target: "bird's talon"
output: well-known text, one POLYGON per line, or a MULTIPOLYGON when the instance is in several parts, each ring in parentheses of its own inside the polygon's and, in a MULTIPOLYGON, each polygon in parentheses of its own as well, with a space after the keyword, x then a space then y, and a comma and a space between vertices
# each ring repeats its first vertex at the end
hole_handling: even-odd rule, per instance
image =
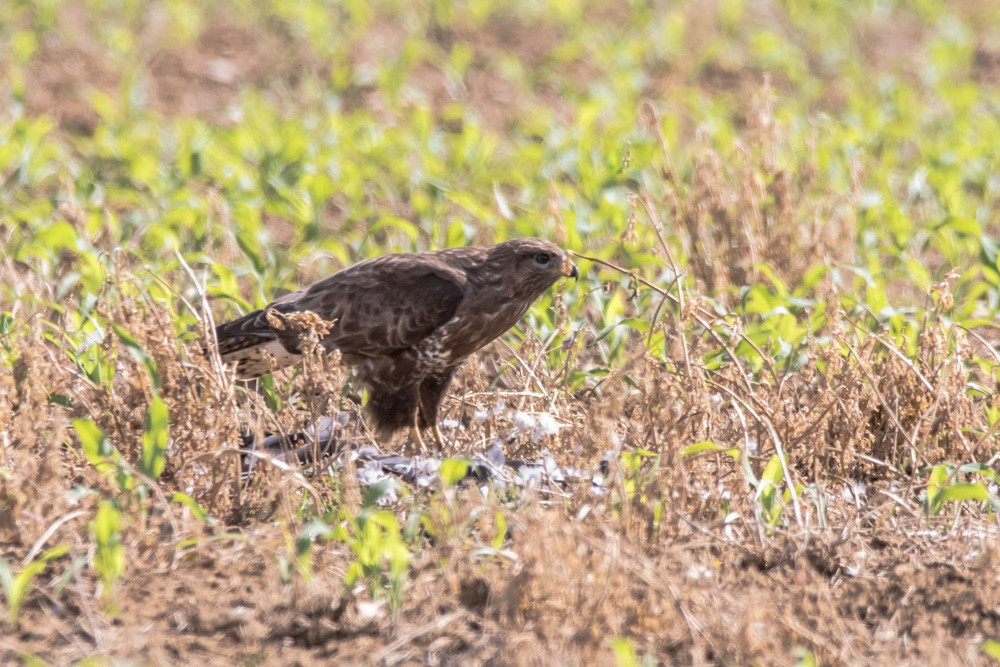
POLYGON ((438 425, 435 423, 432 428, 432 431, 435 443, 439 452, 442 453, 445 451, 444 438, 438 425))
POLYGON ((411 445, 416 445, 420 455, 425 456, 427 452, 425 444, 419 430, 415 425, 410 428, 409 438, 411 445))

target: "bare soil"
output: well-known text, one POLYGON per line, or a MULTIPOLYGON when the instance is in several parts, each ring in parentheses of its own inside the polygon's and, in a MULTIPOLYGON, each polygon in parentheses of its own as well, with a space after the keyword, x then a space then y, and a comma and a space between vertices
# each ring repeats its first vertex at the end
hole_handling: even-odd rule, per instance
POLYGON ((341 578, 347 555, 331 545, 318 549, 315 576, 310 583, 281 584, 278 568, 266 553, 281 537, 265 527, 249 531, 250 536, 204 541, 170 564, 131 568, 119 585, 117 610, 78 608, 73 595, 31 600, 16 633, 0 638, 0 651, 34 654, 61 665, 95 650, 118 659, 152 663, 257 664, 532 664, 607 662, 611 637, 628 636, 641 655, 647 651, 669 664, 770 664, 794 654, 796 647, 811 647, 821 664, 986 664, 977 651, 980 640, 1000 634, 1000 602, 994 555, 966 558, 927 538, 887 544, 875 529, 831 542, 788 538, 769 541, 765 548, 730 543, 713 529, 655 541, 611 532, 595 520, 552 519, 554 510, 523 511, 509 550, 517 557, 479 558, 431 545, 415 564, 402 607, 393 613, 383 601, 373 603, 345 593, 341 578))
MULTIPOLYGON (((77 577, 58 595, 48 581, 29 597, 16 628, 0 634, 0 659, 6 663, 25 653, 62 665, 92 653, 150 664, 609 664, 612 638, 628 636, 641 657, 648 652, 663 664, 781 664, 800 647, 812 649, 820 664, 986 664, 978 643, 1000 636, 1000 599, 995 526, 985 535, 972 534, 960 511, 949 525, 930 525, 920 516, 906 515, 890 498, 893 488, 873 484, 860 510, 846 501, 834 511, 838 526, 763 538, 754 522, 690 524, 686 507, 666 505, 664 522, 657 526, 638 508, 617 513, 584 491, 560 500, 528 496, 511 516, 511 542, 500 550, 485 550, 492 538, 469 514, 483 503, 473 488, 454 502, 471 535, 428 539, 413 566, 399 610, 360 591, 345 591, 342 579, 351 557, 343 545, 316 545, 311 581, 297 575, 288 584, 276 557, 292 539, 262 510, 258 516, 209 529, 188 520, 175 529, 169 522, 128 533, 129 566, 112 599, 100 596, 98 581, 77 577)), ((214 16, 191 45, 167 46, 150 23, 134 71, 127 72, 96 43, 82 3, 66 3, 59 30, 40 44, 26 81, 26 107, 29 114, 49 114, 66 133, 92 133, 100 120, 87 95, 92 89, 115 95, 125 75, 143 80, 150 107, 160 113, 230 123, 229 109, 247 87, 294 94, 307 76, 326 76, 326 65, 277 23, 250 28, 223 16, 214 16)), ((557 27, 503 20, 478 42, 466 94, 491 126, 502 128, 518 103, 559 105, 557 90, 541 85, 534 100, 526 101, 488 63, 508 49, 534 67, 546 67, 557 27)), ((907 22, 865 27, 861 38, 870 59, 881 67, 906 67, 923 34, 907 22)), ((12 507, 25 505, 0 482, 0 555, 16 564, 40 534, 14 524, 12 507)), ((665 71, 651 91, 691 76, 710 87, 756 88, 761 78, 735 65, 733 70, 665 71)), ((803 469, 841 457, 841 473, 868 473, 829 426, 825 443, 798 459, 803 469)), ((452 95, 439 71, 421 68, 415 83, 438 108, 452 95)), ((39 469, 34 488, 48 494, 54 476, 73 480, 78 473, 48 450, 38 452, 54 458, 39 469)), ((1000 51, 994 43, 976 49, 977 77, 995 81, 1000 51)), ((582 60, 555 65, 552 78, 586 80, 599 70, 582 60)), ((393 43, 392 26, 385 26, 355 58, 380 58, 393 43)), ((70 541, 88 530, 80 518, 60 524, 51 541, 70 541)), ((353 102, 377 110, 380 102, 372 91, 359 89, 353 102)), ((869 436, 880 428, 874 411, 855 426, 869 436)), ((276 483, 271 512, 292 514, 276 483)), ((600 448, 595 434, 586 453, 591 464, 600 448)), ((70 548, 73 559, 87 557, 85 545, 70 548)), ((644 395, 639 412, 659 397, 644 395)), ((456 36, 445 31, 436 37, 444 44, 456 36)), ((0 100, 9 102, 11 91, 0 89, 0 100)), ((55 505, 66 500, 42 495, 55 505)))

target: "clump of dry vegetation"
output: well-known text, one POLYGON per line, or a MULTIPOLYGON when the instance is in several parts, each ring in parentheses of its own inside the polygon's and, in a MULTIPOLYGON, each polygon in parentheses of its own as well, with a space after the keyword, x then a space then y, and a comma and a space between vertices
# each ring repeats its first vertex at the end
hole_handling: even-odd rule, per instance
MULTIPOLYGON (((766 664, 975 663, 1000 656, 1000 594, 996 593, 997 425, 998 191, 994 178, 1000 99, 993 67, 1000 18, 985 5, 739 2, 616 6, 608 3, 328 4, 220 1, 207 9, 194 3, 17 3, 0 8, 0 96, 11 110, 0 121, 0 612, 0 657, 29 664, 73 662, 85 656, 155 663, 431 663, 766 664), (212 323, 369 255, 530 235, 549 236, 577 254, 585 275, 540 300, 523 324, 464 368, 443 408, 448 448, 430 488, 398 479, 372 484, 345 451, 372 443, 349 370, 317 351, 301 365, 244 387, 210 353, 212 323), (512 460, 545 460, 590 473, 535 487, 467 478, 469 456, 498 447, 512 460), (297 433, 329 415, 340 415, 337 455, 295 462, 244 447, 270 433, 297 433)), ((297 322, 314 336, 326 323, 297 322)))

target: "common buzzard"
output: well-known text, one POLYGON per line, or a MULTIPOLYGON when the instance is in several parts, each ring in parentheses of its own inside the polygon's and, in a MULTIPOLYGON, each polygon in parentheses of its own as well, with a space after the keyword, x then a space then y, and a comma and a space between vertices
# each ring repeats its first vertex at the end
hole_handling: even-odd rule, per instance
POLYGON ((283 324, 289 314, 310 311, 334 325, 319 341, 328 351, 339 350, 343 362, 357 367, 359 379, 369 388, 368 414, 381 440, 386 441, 399 429, 411 428, 411 437, 422 445, 419 429, 431 428, 437 445, 442 446, 436 419, 442 398, 458 368, 468 356, 503 334, 520 320, 533 302, 562 276, 578 278, 578 270, 563 250, 546 240, 522 237, 490 247, 462 247, 417 254, 396 254, 369 259, 280 298, 264 308, 215 328, 222 362, 235 364, 237 376, 247 380, 292 364, 302 357, 298 331, 283 324))

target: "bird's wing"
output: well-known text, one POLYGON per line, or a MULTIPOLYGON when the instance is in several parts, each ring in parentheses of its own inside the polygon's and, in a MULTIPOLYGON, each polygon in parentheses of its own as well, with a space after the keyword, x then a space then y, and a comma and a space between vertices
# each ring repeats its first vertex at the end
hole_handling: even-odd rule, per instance
POLYGON ((230 354, 278 340, 293 352, 294 340, 273 328, 267 314, 270 309, 283 314, 312 310, 323 319, 336 322, 323 342, 347 355, 370 357, 387 355, 413 346, 451 318, 464 297, 467 280, 465 273, 454 263, 434 254, 414 255, 401 254, 376 258, 355 265, 304 289, 281 297, 264 309, 218 327, 216 331, 223 360, 230 354))

